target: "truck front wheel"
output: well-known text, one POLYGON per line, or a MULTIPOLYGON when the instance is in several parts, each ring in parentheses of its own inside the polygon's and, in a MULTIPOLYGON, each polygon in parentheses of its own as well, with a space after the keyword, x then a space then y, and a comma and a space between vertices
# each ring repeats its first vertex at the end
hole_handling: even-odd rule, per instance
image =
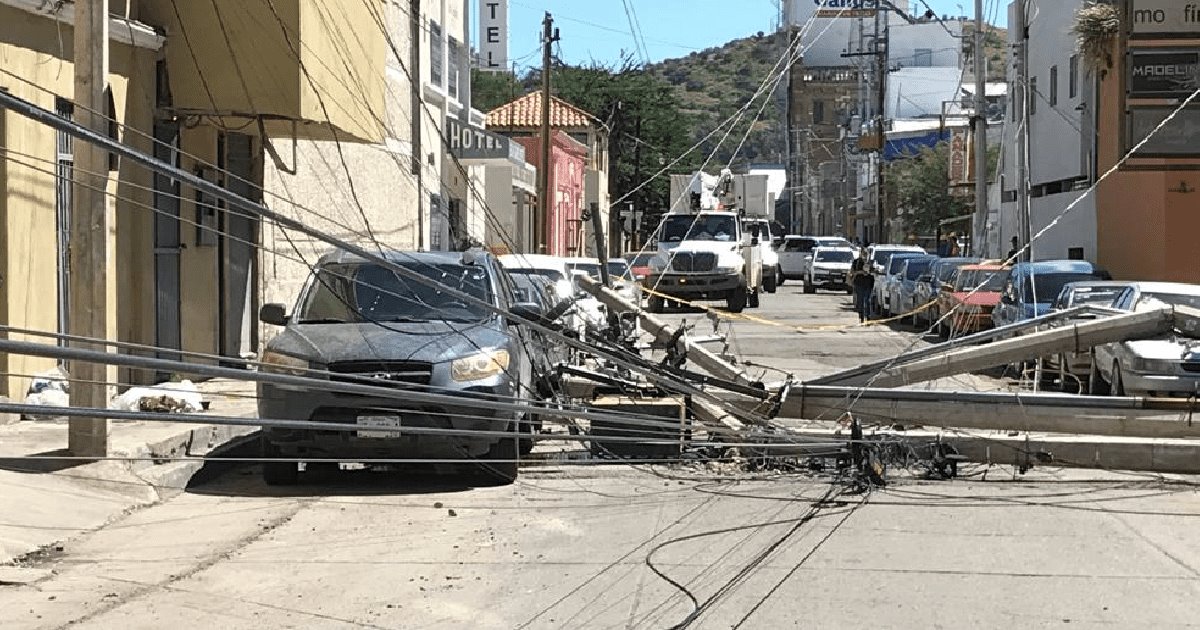
POLYGON ((727 310, 732 313, 741 313, 746 307, 748 299, 748 292, 744 284, 730 290, 727 299, 727 310))
POLYGON ((748 298, 748 306, 751 308, 759 308, 760 304, 760 290, 756 287, 753 291, 749 293, 748 298))
POLYGON ((763 281, 763 290, 768 293, 775 293, 777 289, 779 277, 779 273, 777 268, 773 268, 769 270, 769 272, 764 274, 763 281))
POLYGON ((663 312, 665 308, 665 301, 661 296, 655 295, 650 295, 647 304, 647 310, 653 314, 658 314, 663 312))

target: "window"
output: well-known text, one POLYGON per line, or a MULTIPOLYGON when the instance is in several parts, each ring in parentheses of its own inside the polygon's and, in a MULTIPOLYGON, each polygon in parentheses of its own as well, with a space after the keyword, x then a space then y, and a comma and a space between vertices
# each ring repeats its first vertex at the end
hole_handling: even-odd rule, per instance
POLYGON ((1037 114, 1037 102, 1039 95, 1037 87, 1037 77, 1030 77, 1028 81, 1029 93, 1027 100, 1028 112, 1030 116, 1037 114))
POLYGON ((1070 58, 1068 72, 1068 86, 1069 98, 1075 98, 1078 94, 1078 55, 1072 55, 1070 58))
POLYGON ((1058 97, 1058 68, 1056 64, 1050 68, 1049 79, 1050 84, 1049 89, 1049 104, 1053 107, 1057 105, 1058 97))
POLYGON ((447 52, 448 54, 447 93, 452 98, 458 98, 459 94, 460 70, 460 44, 455 38, 451 37, 448 40, 447 52))
POLYGON ((814 100, 812 103, 812 120, 813 124, 823 124, 825 116, 825 105, 824 101, 818 100, 814 100))
POLYGON ((444 86, 444 62, 442 28, 436 21, 431 21, 429 30, 430 42, 430 79, 433 84, 440 87, 444 86))
POLYGON ((926 48, 916 48, 913 55, 912 67, 932 67, 932 49, 926 48))

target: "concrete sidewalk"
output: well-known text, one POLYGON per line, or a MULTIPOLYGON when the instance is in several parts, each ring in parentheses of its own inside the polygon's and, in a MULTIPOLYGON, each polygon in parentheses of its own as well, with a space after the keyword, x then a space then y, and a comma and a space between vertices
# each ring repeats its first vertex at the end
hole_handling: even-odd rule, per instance
MULTIPOLYGON (((0 552, 0 582, 18 580, 21 572, 11 566, 30 554, 53 554, 57 544, 96 529, 130 511, 153 504, 181 491, 203 464, 199 461, 172 461, 178 458, 200 458, 246 437, 255 430, 249 427, 132 421, 109 421, 109 456, 115 459, 86 463, 65 459, 68 440, 67 421, 22 421, 0 426, 0 552)), ((219 379, 196 384, 209 405, 209 413, 228 416, 253 417, 256 413, 253 383, 219 379)))

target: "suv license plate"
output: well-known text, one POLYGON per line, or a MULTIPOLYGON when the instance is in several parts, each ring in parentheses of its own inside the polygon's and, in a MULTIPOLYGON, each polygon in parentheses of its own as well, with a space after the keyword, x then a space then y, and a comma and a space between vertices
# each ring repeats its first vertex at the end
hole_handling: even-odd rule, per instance
MULTIPOLYGON (((364 415, 357 417, 357 425, 364 427, 378 427, 386 429, 399 429, 401 426, 401 418, 397 415, 364 415)), ((359 429, 356 433, 357 437, 362 438, 397 438, 402 436, 400 430, 371 430, 359 429)))

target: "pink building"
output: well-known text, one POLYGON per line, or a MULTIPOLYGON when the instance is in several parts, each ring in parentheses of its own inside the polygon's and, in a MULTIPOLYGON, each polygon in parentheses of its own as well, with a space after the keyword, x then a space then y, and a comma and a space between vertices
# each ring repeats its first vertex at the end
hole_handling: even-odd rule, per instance
MULTIPOLYGON (((591 226, 582 221, 582 211, 592 201, 600 207, 602 217, 607 217, 607 135, 597 129, 590 114, 558 98, 551 100, 551 160, 548 186, 553 196, 548 215, 545 219, 545 253, 562 256, 595 255, 590 235, 591 226)), ((525 147, 526 162, 541 170, 541 138, 540 133, 541 93, 534 92, 487 113, 487 129, 508 136, 525 147)), ((539 242, 536 234, 530 234, 529 244, 539 242)), ((528 221, 529 226, 540 225, 541 221, 528 221)), ((536 212, 538 205, 533 205, 529 211, 536 212)), ((529 252, 538 251, 534 245, 529 252)))

